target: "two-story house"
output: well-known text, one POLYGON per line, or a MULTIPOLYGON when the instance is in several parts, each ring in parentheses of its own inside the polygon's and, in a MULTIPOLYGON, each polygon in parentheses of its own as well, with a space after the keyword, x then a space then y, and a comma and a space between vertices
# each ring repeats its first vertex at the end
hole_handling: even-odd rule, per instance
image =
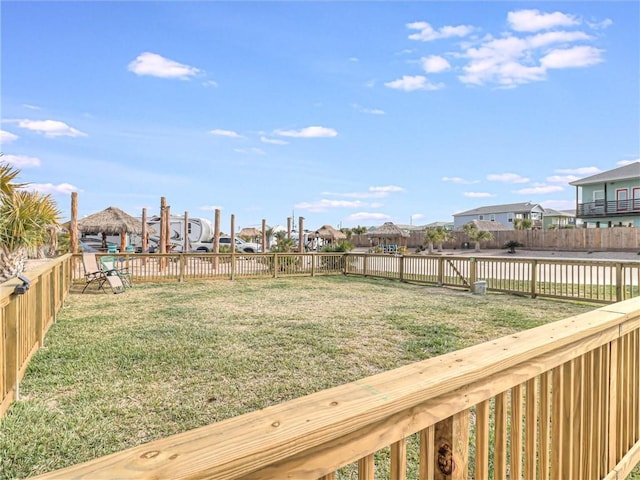
POLYGON ((532 228, 541 228, 544 209, 541 205, 528 202, 520 203, 486 206, 454 214, 454 229, 457 230, 467 223, 474 220, 499 222, 510 229, 513 229, 517 219, 526 219, 532 221, 532 228))
POLYGON ((576 217, 582 220, 584 226, 606 227, 621 226, 640 227, 640 162, 635 162, 630 164, 571 182, 570 185, 576 186, 576 217))

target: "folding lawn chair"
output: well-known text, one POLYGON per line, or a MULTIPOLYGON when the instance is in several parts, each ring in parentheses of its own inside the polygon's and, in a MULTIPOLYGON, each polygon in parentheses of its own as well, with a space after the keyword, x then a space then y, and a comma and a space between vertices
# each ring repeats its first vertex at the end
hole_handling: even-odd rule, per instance
POLYGON ((106 274, 105 279, 111 288, 114 294, 125 293, 125 287, 122 281, 121 277, 116 274, 106 274))
POLYGON ((120 278, 125 288, 126 287, 131 287, 132 285, 131 276, 126 267, 118 267, 114 256, 102 256, 100 259, 103 271, 107 276, 116 275, 120 278))
POLYGON ((82 261, 86 283, 82 292, 83 294, 90 284, 96 283, 99 289, 105 290, 103 286, 106 281, 106 275, 105 273, 98 264, 95 253, 82 253, 82 261))

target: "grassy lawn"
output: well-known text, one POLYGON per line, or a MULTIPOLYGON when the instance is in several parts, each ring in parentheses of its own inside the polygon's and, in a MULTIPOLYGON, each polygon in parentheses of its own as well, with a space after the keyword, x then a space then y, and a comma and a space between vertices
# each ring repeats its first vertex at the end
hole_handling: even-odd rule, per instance
POLYGON ((33 358, 21 387, 22 400, 14 404, 0 424, 0 478, 26 477, 71 465, 146 442, 271 405, 440 354, 590 310, 596 307, 571 303, 494 294, 475 296, 465 292, 380 280, 338 277, 303 278, 139 285, 122 295, 72 294, 46 338, 44 348, 33 358))

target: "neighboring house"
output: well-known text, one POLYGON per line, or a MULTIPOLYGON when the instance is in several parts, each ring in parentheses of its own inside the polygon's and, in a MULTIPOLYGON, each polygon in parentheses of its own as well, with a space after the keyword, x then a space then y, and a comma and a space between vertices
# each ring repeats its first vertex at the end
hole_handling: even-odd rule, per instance
POLYGON ((577 218, 583 220, 584 226, 595 227, 630 226, 640 227, 640 162, 636 162, 571 182, 570 185, 576 186, 576 206, 577 218))
POLYGON ((452 222, 432 222, 432 223, 425 225, 423 229, 430 228, 442 228, 447 231, 452 231, 454 228, 454 223, 452 222))
POLYGON ((548 208, 545 208, 543 218, 543 229, 557 228, 555 229, 564 228, 573 228, 577 226, 576 219, 575 210, 556 210, 548 208))
POLYGON ((453 215, 454 219, 454 229, 457 230, 467 223, 474 220, 497 222, 510 229, 514 229, 514 224, 516 219, 527 219, 533 222, 532 228, 541 228, 544 210, 541 205, 528 202, 523 203, 507 204, 481 207, 463 212, 458 213, 453 215))

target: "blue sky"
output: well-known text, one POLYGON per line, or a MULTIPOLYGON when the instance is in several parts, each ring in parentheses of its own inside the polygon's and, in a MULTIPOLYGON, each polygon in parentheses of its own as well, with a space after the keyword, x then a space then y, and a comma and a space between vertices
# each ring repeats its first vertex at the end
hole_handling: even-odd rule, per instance
POLYGON ((173 213, 212 219, 216 208, 221 208, 223 226, 234 213, 237 227, 284 224, 291 215, 305 217, 305 227, 378 225, 386 221, 418 225, 451 220, 454 213, 485 205, 531 201, 554 209, 569 209, 575 205, 575 190, 569 182, 640 158, 640 14, 638 2, 175 2, 1 2, 2 124, 0 134, 4 159, 22 170, 20 179, 53 196, 68 219, 71 191, 78 191, 80 217, 114 205, 134 215, 158 213, 161 195, 166 197, 173 213))

